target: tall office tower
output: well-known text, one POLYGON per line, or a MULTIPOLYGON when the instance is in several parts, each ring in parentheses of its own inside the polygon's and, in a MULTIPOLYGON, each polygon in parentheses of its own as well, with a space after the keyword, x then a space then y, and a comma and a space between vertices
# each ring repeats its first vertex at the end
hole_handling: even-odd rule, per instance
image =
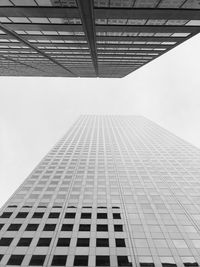
POLYGON ((97 266, 170 267, 199 266, 200 260, 200 151, 196 148, 143 117, 121 116, 81 116, 69 131, 42 160, 39 164, 4 206, 1 212, 0 221, 1 230, 0 243, 0 266, 64 266, 68 267, 77 266, 97 266))
POLYGON ((7 76, 51 76, 74 77, 123 77, 158 57, 196 34, 200 32, 200 0, 195 0, 0 0, 0 75, 7 76))

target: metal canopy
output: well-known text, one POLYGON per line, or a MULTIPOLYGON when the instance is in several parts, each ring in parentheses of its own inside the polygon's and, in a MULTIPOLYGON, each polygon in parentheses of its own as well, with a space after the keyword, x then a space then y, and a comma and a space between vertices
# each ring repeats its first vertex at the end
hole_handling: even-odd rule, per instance
POLYGON ((151 1, 143 2, 139 0, 130 6, 123 4, 119 4, 118 0, 112 0, 112 7, 107 0, 103 2, 96 0, 83 0, 72 1, 66 0, 59 4, 58 1, 49 1, 49 6, 44 6, 38 4, 39 1, 34 0, 27 6, 27 0, 21 1, 21 5, 13 4, 13 1, 7 0, 8 5, 0 7, 0 55, 1 75, 28 76, 45 76, 76 77, 123 77, 165 53, 196 34, 200 32, 200 4, 195 0, 192 3, 188 0, 179 5, 173 6, 173 2, 168 2, 167 6, 163 6, 163 1, 151 1))

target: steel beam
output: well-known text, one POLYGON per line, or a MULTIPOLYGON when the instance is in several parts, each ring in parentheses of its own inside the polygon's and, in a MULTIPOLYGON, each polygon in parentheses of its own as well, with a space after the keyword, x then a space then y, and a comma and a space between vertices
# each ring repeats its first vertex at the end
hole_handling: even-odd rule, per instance
MULTIPOLYGON (((22 36, 24 39, 29 40, 45 40, 37 44, 41 44, 51 46, 51 45, 64 46, 68 46, 77 45, 83 47, 88 47, 87 43, 76 43, 78 41, 86 41, 86 40, 85 36, 70 36, 50 35, 31 35, 23 34, 19 36, 22 36), (50 40, 49 39, 54 41, 58 40, 58 42, 59 43, 50 43, 46 42, 44 41, 46 40, 50 40), (60 40, 67 41, 72 41, 72 43, 61 43, 59 42, 60 40), (73 41, 76 41, 74 44, 73 41)), ((152 41, 164 42, 169 41, 181 42, 185 40, 185 38, 183 37, 170 37, 146 36, 97 36, 95 41, 143 41, 147 42, 152 41)), ((1 43, 1 39, 7 39, 5 35, 0 35, 0 41, 1 43)), ((4 44, 6 44, 5 41, 4 44)))
POLYGON ((135 48, 133 47, 140 48, 166 48, 166 49, 174 47, 172 46, 174 45, 169 45, 153 44, 148 44, 150 45, 142 44, 98 44, 97 49, 100 48, 135 48))
POLYGON ((169 37, 149 36, 97 36, 96 40, 99 41, 118 41, 116 42, 125 41, 142 41, 149 42, 153 41, 160 42, 167 42, 169 41, 180 42, 184 41, 184 38, 182 37, 169 37))
POLYGON ((200 27, 198 26, 177 26, 165 25, 161 26, 143 25, 96 25, 96 32, 138 32, 136 33, 145 32, 149 32, 156 33, 154 32, 163 33, 173 33, 178 32, 183 33, 196 33, 200 32, 200 27))
POLYGON ((83 26, 85 33, 89 46, 93 63, 96 74, 97 77, 98 75, 98 62, 96 48, 96 42, 95 23, 95 19, 93 11, 93 0, 77 0, 77 3, 79 8, 80 14, 82 21, 83 26))
MULTIPOLYGON (((19 35, 28 41, 31 40, 44 40, 44 43, 47 44, 53 44, 51 43, 45 43, 45 40, 58 40, 58 42, 58 43, 63 45, 67 44, 77 44, 76 42, 79 41, 86 41, 86 40, 85 36, 74 36, 62 35, 64 36, 58 35, 44 35, 30 34, 32 35, 25 34, 21 34, 19 35), (72 41, 72 43, 60 43, 59 41, 61 40, 67 40, 72 41), (74 43, 73 42, 74 41, 75 41, 74 43)), ((0 35, 0 40, 3 39, 8 39, 11 38, 5 35, 0 35)), ((88 46, 87 43, 79 43, 82 44, 86 44, 84 45, 88 46)), ((11 39, 13 39, 12 37, 11 39)))
MULTIPOLYGON (((96 19, 106 19, 104 18, 113 19, 162 19, 185 20, 198 19, 199 21, 200 15, 200 9, 185 9, 179 8, 171 9, 163 8, 165 9, 159 8, 94 8, 94 15, 96 19)), ((10 6, 12 7, 1 7, 0 12, 0 16, 13 17, 39 17, 62 18, 80 18, 80 16, 78 8, 70 7, 32 7, 28 6, 20 7, 16 7, 10 6)), ((85 3, 88 0, 84 0, 85 3)))
MULTIPOLYGON (((25 39, 29 41, 30 40, 34 40, 39 39, 37 40, 42 40, 45 42, 35 43, 34 44, 41 45, 54 46, 52 45, 61 46, 73 46, 88 47, 88 43, 74 43, 73 44, 73 40, 76 41, 85 41, 85 38, 72 38, 67 36, 47 35, 49 36, 43 35, 27 35, 23 34, 25 35, 19 35, 21 36, 25 39), (59 41, 61 40, 71 40, 72 42, 72 43, 60 43, 59 41), (58 42, 50 43, 44 41, 49 39, 55 41, 57 40, 58 42)), ((157 36, 152 37, 136 36, 137 37, 131 36, 130 37, 118 36, 114 37, 110 36, 97 36, 95 41, 118 41, 116 42, 125 41, 139 41, 152 42, 150 41, 165 42, 172 41, 180 43, 186 39, 182 37, 155 37, 157 36)), ((7 39, 9 38, 4 35, 0 35, 0 42, 1 44, 1 39, 7 39)), ((2 42, 2 44, 7 44, 10 42, 2 42)), ((14 44, 16 43, 11 43, 14 44)))
POLYGON ((156 9, 150 8, 95 8, 95 18, 98 19, 106 19, 104 18, 113 19, 154 19, 156 20, 161 19, 170 20, 168 19, 177 20, 187 20, 198 19, 199 21, 200 15, 200 9, 169 9, 163 8, 165 9, 155 8, 156 9))
MULTIPOLYGON (((96 32, 157 32, 162 33, 160 32, 173 33, 177 32, 192 33, 196 33, 200 32, 200 26, 179 26, 165 25, 161 26, 149 25, 96 25, 96 32)), ((15 31, 19 30, 26 31, 56 31, 63 32, 61 31, 76 32, 83 32, 83 28, 82 25, 66 24, 62 25, 58 24, 45 24, 29 23, 31 24, 23 23, 4 23, 3 25, 10 28, 10 29, 15 31)), ((86 37, 90 36, 90 45, 95 44, 95 33, 88 29, 89 33, 88 34, 85 28, 86 37)))
POLYGON ((10 29, 14 31, 20 30, 23 31, 60 31, 77 32, 83 32, 83 30, 82 25, 72 24, 50 24, 30 23, 1 23, 10 29))
POLYGON ((147 60, 153 60, 151 59, 155 58, 155 56, 145 55, 118 55, 114 54, 112 55, 99 55, 99 60, 110 59, 110 60, 114 59, 118 59, 121 60, 119 59, 134 60, 141 60, 139 59, 144 60, 142 59, 147 60), (149 58, 150 57, 152 58, 149 58))
MULTIPOLYGON (((134 55, 129 53, 125 54, 121 53, 122 54, 111 53, 113 54, 99 54, 99 59, 107 58, 122 57, 127 57, 132 58, 136 59, 134 58, 149 57, 155 57, 160 55, 160 53, 157 54, 159 55, 140 55, 138 54, 134 55)), ((147 53, 147 52, 142 52, 144 51, 140 52, 137 53, 147 53)), ((152 53, 154 52, 149 52, 148 53, 152 53)))
POLYGON ((0 10, 0 16, 13 17, 45 17, 54 18, 80 18, 79 10, 77 8, 69 7, 30 7, 26 6, 28 7, 1 7, 0 10))

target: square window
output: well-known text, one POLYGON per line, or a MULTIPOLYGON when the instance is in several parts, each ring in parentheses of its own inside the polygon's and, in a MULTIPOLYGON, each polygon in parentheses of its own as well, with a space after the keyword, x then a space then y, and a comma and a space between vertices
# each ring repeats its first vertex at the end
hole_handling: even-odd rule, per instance
POLYGON ((65 213, 65 218, 75 218, 76 214, 77 213, 65 213))
POLYGON ((132 263, 130 263, 127 256, 117 256, 118 266, 132 266, 132 263))
POLYGON ((123 232, 123 225, 114 225, 114 231, 117 232, 123 232))
POLYGON ((11 256, 8 261, 7 264, 8 265, 21 265, 22 262, 24 258, 24 255, 11 255, 11 256))
POLYGON ((78 238, 77 241, 77 245, 75 246, 80 247, 88 247, 90 242, 90 239, 88 238, 78 238))
POLYGON ((0 241, 0 246, 9 246, 11 243, 13 239, 14 238, 1 238, 0 241))
POLYGON ((90 231, 91 226, 88 224, 80 224, 79 227, 79 231, 90 231))
POLYGON ((91 213, 81 213, 81 219, 90 219, 91 217, 91 213))
POLYGON ((56 227, 56 224, 45 224, 45 227, 44 225, 43 231, 54 231, 56 227))
POLYGON ((29 265, 30 266, 43 266, 45 259, 45 255, 33 255, 31 258, 29 265))
POLYGON ((106 255, 101 255, 103 256, 96 256, 96 266, 110 266, 110 257, 106 255))
POLYGON ((107 219, 107 213, 97 213, 97 219, 107 219))
POLYGON ((37 246, 41 247, 45 246, 49 246, 51 242, 51 238, 40 238, 38 241, 37 246))
POLYGON ((36 231, 39 225, 40 224, 28 224, 25 230, 26 231, 36 231))
POLYGON ((116 240, 115 238, 116 246, 117 247, 126 247, 125 240, 126 239, 121 238, 117 238, 116 240))
POLYGON ((63 224, 61 230, 62 231, 72 231, 73 229, 73 224, 63 224))
POLYGON ((60 214, 61 213, 55 212, 51 212, 48 217, 51 218, 59 218, 60 214))
POLYGON ((32 217, 33 218, 42 218, 44 215, 44 213, 42 212, 35 212, 32 217))
POLYGON ((107 238, 97 238, 96 241, 96 246, 99 247, 109 247, 109 239, 107 238))
POLYGON ((88 266, 88 256, 82 255, 78 255, 80 256, 75 256, 74 261, 74 266, 88 266))
POLYGON ((17 246, 29 246, 32 240, 32 238, 20 238, 19 242, 18 242, 17 246))
POLYGON ((17 218, 26 218, 28 214, 28 212, 19 212, 16 217, 17 218))
POLYGON ((71 239, 69 238, 59 238, 57 244, 58 247, 66 247, 70 246, 70 243, 71 239))
POLYGON ((54 255, 53 258, 51 265, 52 266, 65 266, 66 264, 67 256, 63 255, 54 255))
POLYGON ((12 224, 8 227, 7 231, 18 231, 20 229, 21 225, 22 224, 12 224))
POLYGON ((3 212, 3 213, 0 217, 1 218, 10 218, 10 217, 12 214, 12 212, 3 212))
POLYGON ((121 219, 121 217, 120 213, 113 213, 113 219, 121 219))
POLYGON ((108 225, 104 224, 97 224, 97 231, 104 231, 102 232, 108 231, 108 225))

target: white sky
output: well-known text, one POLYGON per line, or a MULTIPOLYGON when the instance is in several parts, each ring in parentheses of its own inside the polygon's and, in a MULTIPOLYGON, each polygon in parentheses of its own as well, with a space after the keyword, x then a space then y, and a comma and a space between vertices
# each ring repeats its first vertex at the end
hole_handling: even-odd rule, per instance
POLYGON ((0 77, 0 207, 4 203, 56 142, 66 131, 80 114, 122 114, 143 115, 198 147, 200 146, 200 34, 189 40, 123 79, 101 79, 95 78, 91 79, 47 78, 18 78, 0 77))

